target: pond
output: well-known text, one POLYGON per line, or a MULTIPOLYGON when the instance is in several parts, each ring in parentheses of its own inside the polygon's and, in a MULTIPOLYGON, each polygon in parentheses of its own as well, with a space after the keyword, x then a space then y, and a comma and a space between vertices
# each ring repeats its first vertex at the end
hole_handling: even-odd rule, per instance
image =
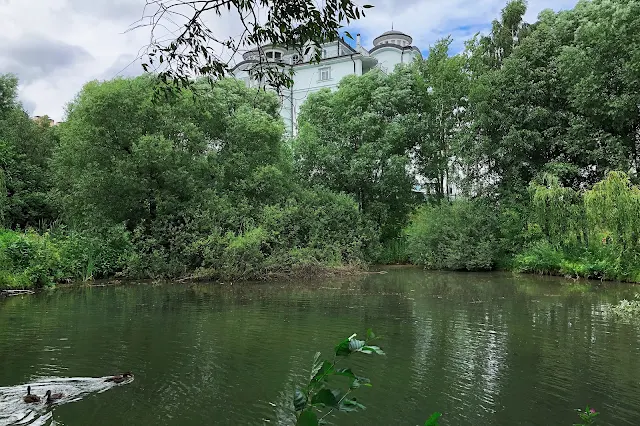
POLYGON ((347 361, 357 372, 372 379, 373 387, 358 390, 358 400, 368 407, 363 413, 340 413, 331 419, 335 425, 422 425, 432 411, 444 412, 441 425, 570 425, 578 420, 575 409, 589 404, 600 410, 599 424, 640 425, 640 326, 615 321, 604 308, 637 290, 627 285, 494 273, 433 273, 414 268, 389 268, 388 273, 348 279, 244 284, 136 284, 86 288, 60 288, 52 292, 0 300, 0 424, 20 416, 25 424, 88 425, 288 425, 293 390, 306 379, 316 350, 328 356, 337 341, 371 327, 380 336, 386 356, 357 355, 347 361), (37 393, 60 388, 74 394, 67 403, 31 411, 21 400, 28 383, 35 383, 37 393), (100 377, 129 370, 136 376, 130 383, 106 387, 100 377))

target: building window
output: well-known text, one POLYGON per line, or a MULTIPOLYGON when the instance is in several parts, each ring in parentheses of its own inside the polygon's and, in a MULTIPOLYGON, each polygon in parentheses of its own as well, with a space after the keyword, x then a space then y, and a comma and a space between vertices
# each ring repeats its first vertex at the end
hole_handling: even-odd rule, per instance
POLYGON ((331 68, 329 67, 319 68, 319 80, 322 81, 327 81, 331 79, 331 68))
POLYGON ((266 57, 269 59, 273 59, 273 53, 274 52, 270 51, 266 53, 266 57))
POLYGON ((327 51, 328 50, 324 49, 322 51, 322 58, 327 58, 327 51))
POLYGON ((299 56, 296 54, 295 53, 292 57, 292 64, 297 64, 299 61, 299 56))
POLYGON ((274 56, 276 60, 280 60, 282 57, 282 53, 280 52, 274 52, 274 56))

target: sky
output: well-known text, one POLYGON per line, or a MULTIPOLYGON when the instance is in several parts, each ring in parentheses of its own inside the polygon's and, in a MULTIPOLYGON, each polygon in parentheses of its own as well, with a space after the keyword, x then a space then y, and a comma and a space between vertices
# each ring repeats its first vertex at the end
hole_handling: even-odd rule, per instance
MULTIPOLYGON (((57 121, 63 120, 66 106, 88 81, 109 79, 119 76, 136 76, 143 72, 138 58, 149 43, 151 33, 148 27, 134 28, 144 15, 154 11, 144 6, 153 0, 0 0, 0 15, 3 29, 0 33, 0 73, 14 72, 20 79, 19 98, 29 115, 48 115, 57 121)), ((367 9, 366 17, 354 23, 348 28, 352 35, 361 33, 363 47, 370 48, 375 37, 392 27, 411 35, 415 44, 426 54, 429 46, 439 39, 451 35, 453 51, 461 50, 464 42, 478 32, 486 32, 505 4, 507 0, 356 0, 356 4, 372 4, 373 8, 367 9)), ((547 8, 556 10, 573 8, 577 0, 530 0, 525 21, 534 22, 539 12, 547 8)), ((230 15, 217 18, 211 17, 210 26, 218 37, 235 37, 241 34, 241 24, 230 15)))

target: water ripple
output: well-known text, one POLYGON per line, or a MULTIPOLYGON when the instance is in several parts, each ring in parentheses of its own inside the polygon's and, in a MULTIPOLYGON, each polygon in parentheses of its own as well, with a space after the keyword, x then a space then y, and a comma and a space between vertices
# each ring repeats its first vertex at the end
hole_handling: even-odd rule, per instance
POLYGON ((104 381, 110 376, 96 378, 88 377, 62 378, 54 377, 40 377, 27 384, 7 387, 0 387, 0 424, 7 425, 45 425, 52 417, 52 409, 56 406, 79 401, 91 394, 104 392, 116 386, 132 383, 133 378, 119 384, 104 381), (41 403, 24 403, 23 398, 26 394, 27 386, 31 386, 31 393, 41 397, 41 403), (53 393, 62 393, 64 397, 50 404, 46 404, 44 395, 49 389, 53 393))

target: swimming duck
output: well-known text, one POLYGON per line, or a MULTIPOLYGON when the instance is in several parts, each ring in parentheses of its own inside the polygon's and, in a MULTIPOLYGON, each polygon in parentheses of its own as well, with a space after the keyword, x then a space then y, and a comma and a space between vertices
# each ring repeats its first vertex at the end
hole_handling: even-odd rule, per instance
POLYGON ((122 383, 123 382, 129 378, 133 376, 131 372, 125 372, 125 373, 107 378, 105 381, 108 382, 122 383))
POLYGON ((45 393, 46 399, 46 403, 49 404, 53 403, 55 401, 60 399, 64 397, 64 394, 60 393, 51 393, 51 390, 47 390, 46 395, 45 393))
POLYGON ((31 393, 31 388, 32 387, 28 386, 27 391, 27 396, 26 394, 23 398, 23 401, 26 403, 33 403, 40 402, 40 400, 41 398, 36 395, 32 394, 31 393))

